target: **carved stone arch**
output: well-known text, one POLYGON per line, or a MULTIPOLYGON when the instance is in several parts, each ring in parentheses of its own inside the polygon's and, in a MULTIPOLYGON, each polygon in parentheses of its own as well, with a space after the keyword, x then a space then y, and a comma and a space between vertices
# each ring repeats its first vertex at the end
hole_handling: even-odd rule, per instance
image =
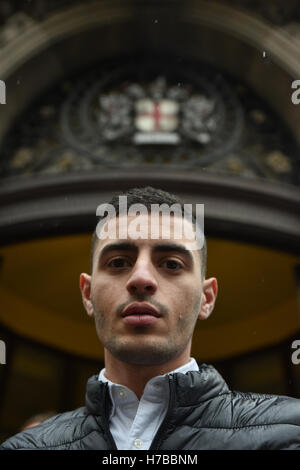
MULTIPOLYGON (((292 105, 290 98, 292 79, 300 77, 299 40, 283 28, 274 28, 255 15, 220 3, 201 1, 142 2, 135 0, 122 2, 114 0, 86 2, 53 12, 40 21, 24 15, 17 19, 15 35, 5 36, 5 25, 1 35, 3 46, 0 51, 0 76, 7 84, 7 105, 0 107, 0 142, 13 121, 36 97, 68 75, 108 57, 138 53, 154 56, 163 53, 204 60, 236 76, 249 85, 279 112, 300 144, 300 132, 299 107, 292 105)), ((297 239, 299 232, 299 222, 295 214, 300 206, 296 188, 292 187, 277 189, 276 185, 260 183, 256 181, 241 182, 231 179, 223 181, 218 175, 199 174, 199 184, 189 184, 191 192, 209 200, 212 193, 219 206, 225 208, 229 200, 239 199, 241 207, 238 212, 242 217, 239 231, 235 225, 235 233, 247 233, 250 240, 266 243, 272 233, 274 246, 287 247, 297 251, 297 239), (262 217, 263 231, 258 231, 254 212, 247 218, 248 200, 265 215, 271 206, 282 215, 276 218, 278 228, 274 231, 273 217, 262 217)), ((17 226, 25 227, 28 222, 35 224, 41 215, 36 212, 34 188, 38 187, 48 208, 53 204, 53 191, 63 197, 73 192, 74 185, 84 193, 89 187, 90 175, 80 175, 80 184, 73 175, 65 176, 62 184, 57 186, 50 178, 49 184, 31 180, 24 184, 29 188, 24 192, 23 183, 7 181, 2 185, 0 223, 8 241, 17 226), (18 205, 22 199, 24 212, 20 214, 18 205)), ((232 216, 222 209, 215 218, 208 207, 208 229, 211 221, 215 233, 232 235, 232 216)), ((168 188, 170 175, 157 171, 152 177, 168 188)), ((72 230, 73 225, 68 225, 67 213, 61 213, 63 221, 60 226, 67 232, 72 230)), ((182 176, 180 172, 172 172, 171 179, 181 182, 182 176)), ((133 181, 120 171, 118 175, 118 181, 133 181)), ((114 187, 115 177, 108 176, 110 192, 114 187)), ((147 182, 147 175, 140 176, 138 180, 147 182)), ((185 177, 187 181, 193 177, 191 173, 185 177)), ((99 185, 103 178, 99 174, 99 185)), ((81 209, 77 215, 80 221, 81 209)))
POLYGON ((96 62, 100 59, 113 55, 133 53, 137 51, 153 54, 162 53, 174 53, 206 60, 234 74, 238 74, 262 96, 281 114, 300 143, 300 138, 298 130, 300 123, 299 112, 289 99, 291 92, 291 81, 300 76, 299 48, 300 44, 299 36, 290 34, 285 28, 274 28, 257 16, 220 3, 201 1, 146 2, 132 1, 120 2, 115 0, 110 2, 100 1, 87 2, 54 12, 42 21, 37 21, 25 15, 12 20, 10 27, 13 32, 5 36, 5 25, 2 34, 4 44, 0 53, 0 77, 7 82, 10 107, 0 108, 1 127, 0 140, 14 118, 34 97, 69 73, 96 62), (13 37, 5 43, 5 37, 13 37))

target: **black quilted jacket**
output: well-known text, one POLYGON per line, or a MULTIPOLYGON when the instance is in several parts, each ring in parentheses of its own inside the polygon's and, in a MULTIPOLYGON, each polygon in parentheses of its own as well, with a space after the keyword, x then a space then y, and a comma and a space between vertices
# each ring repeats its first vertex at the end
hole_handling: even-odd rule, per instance
MULTIPOLYGON (((188 450, 211 449, 300 449, 300 400, 284 396, 264 395, 231 391, 217 371, 211 366, 203 364, 198 372, 169 374, 170 397, 169 406, 165 419, 155 437, 150 450, 188 450)), ((60 414, 35 427, 31 428, 12 437, 1 445, 0 449, 15 449, 92 450, 112 450, 117 448, 110 432, 108 419, 111 403, 107 384, 98 381, 97 375, 90 378, 87 383, 86 406, 73 411, 60 414)))

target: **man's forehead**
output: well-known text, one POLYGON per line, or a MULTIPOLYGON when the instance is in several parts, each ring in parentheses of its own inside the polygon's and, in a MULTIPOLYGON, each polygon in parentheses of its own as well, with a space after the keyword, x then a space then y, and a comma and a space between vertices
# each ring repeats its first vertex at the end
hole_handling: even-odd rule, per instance
POLYGON ((146 245, 151 246, 157 243, 174 243, 183 245, 188 249, 191 242, 194 238, 194 229, 193 225, 190 221, 172 214, 155 217, 148 215, 129 215, 123 214, 120 216, 112 217, 105 221, 97 231, 98 243, 99 249, 109 243, 126 240, 137 245, 146 245))
MULTIPOLYGON (((140 239, 134 240, 126 234, 125 238, 116 237, 111 239, 107 238, 98 240, 93 251, 93 256, 95 265, 99 263, 101 259, 105 259, 110 254, 129 252, 135 253, 135 255, 143 250, 151 253, 151 256, 161 253, 180 254, 180 256, 184 258, 186 263, 190 266, 193 266, 196 271, 201 270, 201 259, 200 250, 195 248, 194 242, 187 240, 182 237, 178 239, 170 237, 164 240, 161 236, 156 239, 140 239)), ((118 228, 117 221, 122 218, 116 217, 116 228, 118 228)), ((129 216, 128 221, 133 219, 136 217, 129 216)))

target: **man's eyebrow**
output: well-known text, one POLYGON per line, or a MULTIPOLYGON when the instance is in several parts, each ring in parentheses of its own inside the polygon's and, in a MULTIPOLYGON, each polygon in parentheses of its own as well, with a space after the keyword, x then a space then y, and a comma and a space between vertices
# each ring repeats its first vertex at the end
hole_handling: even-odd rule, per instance
MULTIPOLYGON (((176 252, 184 255, 192 265, 193 263, 193 258, 191 254, 190 250, 181 245, 175 243, 169 244, 171 243, 161 243, 163 244, 158 244, 153 247, 153 253, 165 253, 176 252)), ((109 253, 115 251, 126 251, 137 252, 138 248, 135 243, 131 242, 119 242, 113 243, 107 245, 100 251, 99 255, 99 259, 100 259, 109 253)))
POLYGON ((133 251, 137 252, 138 250, 137 246, 133 243, 127 242, 120 242, 118 243, 112 243, 107 245, 100 251, 99 255, 99 259, 103 257, 109 253, 113 251, 133 251))

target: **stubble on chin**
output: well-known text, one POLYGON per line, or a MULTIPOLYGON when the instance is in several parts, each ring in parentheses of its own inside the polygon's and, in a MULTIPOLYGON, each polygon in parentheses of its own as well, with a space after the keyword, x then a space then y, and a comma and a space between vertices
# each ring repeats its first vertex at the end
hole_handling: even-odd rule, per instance
POLYGON ((104 348, 108 350, 112 356, 121 361, 129 364, 136 365, 150 366, 161 365, 175 358, 181 353, 191 340, 197 316, 198 309, 201 302, 201 295, 195 303, 191 313, 184 315, 179 315, 175 337, 169 336, 158 338, 151 338, 151 333, 147 334, 147 327, 137 327, 136 332, 133 332, 131 337, 127 338, 122 334, 118 335, 111 331, 104 314, 100 311, 96 309, 93 300, 92 303, 94 310, 95 324, 98 337, 104 348), (189 330, 183 342, 180 339, 183 330, 189 330), (189 326, 190 321, 189 316, 193 317, 194 322, 189 326))
POLYGON ((164 338, 160 340, 149 338, 139 339, 138 341, 134 340, 128 340, 118 337, 113 337, 106 343, 105 347, 114 357, 123 362, 134 365, 152 366, 157 365, 161 365, 173 359, 177 354, 177 348, 170 342, 170 338, 164 338))

